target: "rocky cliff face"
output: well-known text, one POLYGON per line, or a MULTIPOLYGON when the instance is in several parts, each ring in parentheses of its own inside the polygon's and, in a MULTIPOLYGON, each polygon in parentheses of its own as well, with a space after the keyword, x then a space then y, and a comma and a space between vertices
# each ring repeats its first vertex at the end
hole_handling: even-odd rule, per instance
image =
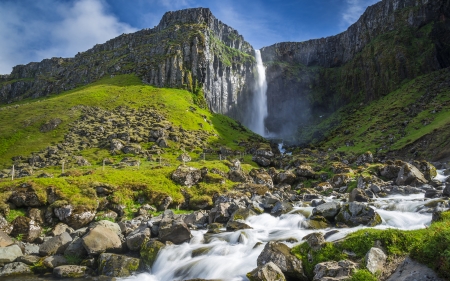
POLYGON ((321 118, 343 106, 353 102, 360 104, 376 99, 396 89, 404 82, 426 73, 450 66, 450 3, 445 0, 383 0, 367 9, 360 19, 346 31, 335 36, 296 43, 278 43, 261 50, 263 60, 267 67, 269 116, 266 122, 269 130, 292 135, 299 124, 306 124, 321 118))
POLYGON ((99 44, 83 53, 79 53, 73 58, 58 58, 46 59, 38 63, 31 63, 14 67, 11 74, 0 77, 0 104, 31 97, 39 97, 54 93, 59 93, 97 80, 104 76, 129 73, 136 73, 145 82, 153 86, 183 88, 198 94, 202 92, 210 109, 215 112, 229 114, 238 119, 241 111, 237 109, 239 99, 245 100, 250 93, 248 85, 252 85, 253 75, 254 50, 237 31, 224 24, 214 17, 209 9, 199 8, 166 13, 157 27, 151 29, 145 29, 132 34, 124 34, 103 44, 99 44))

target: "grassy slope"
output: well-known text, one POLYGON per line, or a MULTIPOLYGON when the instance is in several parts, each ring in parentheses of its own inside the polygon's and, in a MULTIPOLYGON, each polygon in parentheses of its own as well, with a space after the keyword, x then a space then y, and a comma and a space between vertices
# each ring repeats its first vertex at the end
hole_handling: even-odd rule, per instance
MULTIPOLYGON (((334 125, 338 124, 321 144, 328 147, 333 147, 340 151, 346 151, 358 153, 362 153, 368 150, 375 152, 385 153, 391 150, 400 150, 413 143, 423 137, 449 125, 450 121, 450 90, 448 86, 450 79, 450 73, 448 69, 444 69, 417 78, 405 84, 395 91, 379 99, 368 104, 351 105, 335 113, 323 121, 314 128, 315 131, 326 130, 334 125), (347 146, 346 143, 353 141, 354 146, 347 146)), ((442 134, 450 134, 444 130, 442 134)), ((425 152, 424 157, 430 156, 425 152)))
MULTIPOLYGON (((181 126, 186 130, 204 130, 210 132, 207 146, 215 150, 222 145, 237 150, 244 150, 237 145, 240 140, 245 141, 256 136, 226 116, 214 114, 193 104, 194 95, 184 90, 156 88, 142 84, 138 78, 132 75, 122 75, 111 78, 105 78, 95 83, 72 90, 62 94, 37 100, 29 100, 6 106, 0 107, 0 167, 9 168, 12 164, 12 157, 20 155, 26 158, 33 152, 37 152, 50 145, 60 143, 74 121, 81 115, 80 105, 95 107, 111 110, 119 106, 124 106, 137 109, 144 106, 152 106, 164 115, 174 126, 181 126), (63 122, 57 129, 46 133, 39 132, 40 126, 54 118, 60 118, 63 122)), ((6 179, 0 180, 1 198, 6 199, 10 191, 25 182, 30 182, 43 200, 47 200, 45 191, 48 186, 54 186, 64 199, 80 206, 96 207, 99 201, 92 186, 95 182, 111 184, 116 190, 111 201, 127 205, 129 211, 136 207, 134 200, 143 196, 150 204, 169 194, 173 198, 175 203, 181 203, 183 199, 179 186, 170 179, 171 172, 181 163, 176 158, 182 153, 178 145, 172 142, 161 156, 161 167, 158 160, 153 162, 142 159, 140 169, 133 167, 118 169, 108 167, 103 171, 101 164, 105 156, 117 161, 128 155, 110 155, 108 150, 103 148, 91 148, 80 152, 93 166, 74 168, 72 172, 73 176, 49 178, 27 178, 14 180, 6 179)), ((227 180, 224 184, 203 184, 189 189, 194 202, 211 201, 211 195, 218 191, 225 191, 232 186, 227 180)), ((227 172, 226 162, 220 161, 215 154, 206 155, 206 161, 200 158, 201 147, 189 152, 193 160, 189 165, 199 168, 203 167, 214 168, 227 172)), ((49 167, 42 170, 58 176, 61 172, 61 167, 49 167)), ((255 164, 246 157, 244 169, 250 169, 255 164)), ((142 147, 148 147, 153 143, 141 143, 142 147)))

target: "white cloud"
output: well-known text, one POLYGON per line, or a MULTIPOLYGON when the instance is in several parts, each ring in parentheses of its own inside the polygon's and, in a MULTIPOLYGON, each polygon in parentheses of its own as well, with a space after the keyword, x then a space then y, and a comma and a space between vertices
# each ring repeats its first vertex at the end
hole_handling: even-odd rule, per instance
POLYGON ((355 23, 364 12, 368 6, 369 6, 380 1, 381 0, 346 0, 346 8, 342 14, 342 20, 343 24, 347 26, 352 24, 355 23))
POLYGON ((31 5, 8 2, 0 4, 0 41, 0 73, 10 73, 15 64, 25 64, 31 61, 39 61, 45 58, 56 57, 72 57, 78 52, 85 51, 98 43, 102 43, 123 33, 133 32, 137 29, 119 21, 115 16, 108 13, 106 4, 101 0, 77 0, 69 3, 56 0, 45 0, 27 3, 31 5))

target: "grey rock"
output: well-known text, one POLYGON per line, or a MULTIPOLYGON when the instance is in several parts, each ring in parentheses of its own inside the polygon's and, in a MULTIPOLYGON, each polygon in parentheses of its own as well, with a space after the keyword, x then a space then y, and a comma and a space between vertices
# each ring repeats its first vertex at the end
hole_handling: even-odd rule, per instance
POLYGON ((267 262, 269 263, 259 266, 247 274, 247 277, 252 281, 285 281, 286 279, 280 268, 275 264, 272 262, 267 262))
POLYGON ((106 253, 104 253, 99 256, 99 274, 112 277, 127 277, 131 275, 131 274, 139 269, 140 259, 121 255, 106 253))
POLYGON ((282 243, 272 241, 267 243, 260 255, 258 256, 257 263, 258 266, 262 266, 270 262, 272 262, 278 266, 286 277, 287 278, 294 278, 297 280, 308 280, 304 273, 301 260, 297 259, 294 255, 290 253, 290 248, 282 243))
POLYGON ((65 232, 60 235, 51 238, 39 246, 39 255, 43 256, 47 256, 57 254, 63 254, 66 249, 72 240, 72 237, 66 232, 65 232))
POLYGON ((107 251, 112 252, 122 252, 122 243, 117 233, 110 229, 100 225, 93 227, 82 239, 82 242, 84 247, 89 255, 98 255, 107 251))
POLYGON ((10 276, 15 276, 20 275, 31 274, 32 273, 28 265, 25 264, 20 262, 11 262, 13 263, 6 264, 0 271, 0 276, 5 276, 3 277, 10 276))
POLYGON ((291 203, 283 201, 284 202, 278 201, 272 209, 270 213, 271 215, 276 216, 280 216, 283 214, 285 214, 293 210, 293 206, 291 203))
POLYGON ((329 220, 333 220, 335 216, 339 213, 340 209, 340 204, 336 202, 328 202, 315 207, 312 211, 312 215, 315 216, 317 215, 322 216, 329 220))
POLYGON ((2 247, 6 247, 12 245, 14 242, 6 233, 0 230, 0 248, 2 247))
POLYGON ((364 191, 365 190, 363 190, 359 188, 354 188, 356 189, 353 189, 349 196, 349 202, 369 202, 370 200, 370 199, 364 191))
POLYGON ((186 224, 182 221, 170 220, 162 221, 160 225, 159 231, 159 235, 158 237, 161 242, 165 242, 169 241, 175 244, 181 244, 190 240, 192 236, 190 231, 186 224))
POLYGON ((0 248, 0 263, 10 263, 14 261, 17 258, 23 255, 21 248, 17 245, 16 244, 9 246, 0 248))
POLYGON ((186 186, 190 187, 194 185, 198 182, 199 182, 201 178, 201 174, 200 170, 195 168, 181 165, 172 173, 171 179, 172 177, 172 180, 184 186, 186 186))
POLYGON ((66 224, 62 223, 58 223, 52 230, 50 233, 51 236, 56 236, 60 235, 65 232, 69 233, 69 234, 73 232, 74 230, 66 224))
POLYGON ((314 274, 313 281, 333 281, 348 280, 351 275, 357 268, 357 264, 354 263, 348 260, 343 260, 338 262, 334 261, 329 262, 325 262, 317 264, 314 269, 314 274))
POLYGON ((426 266, 408 257, 396 268, 395 272, 385 281, 431 281, 429 280, 438 281, 445 281, 441 278, 433 270, 426 266))
POLYGON ((64 265, 56 267, 53 270, 53 276, 57 278, 81 278, 86 276, 90 270, 86 266, 68 265, 64 265))
POLYGON ((75 237, 71 243, 68 246, 64 252, 64 256, 77 258, 79 259, 83 259, 87 257, 88 255, 87 251, 86 250, 83 245, 82 240, 80 237, 75 237))
POLYGON ((151 232, 150 229, 146 223, 144 223, 135 230, 128 234, 126 238, 126 243, 128 247, 128 249, 132 251, 136 251, 140 249, 143 242, 151 236, 151 232))
MULTIPOLYGON (((120 235, 122 232, 120 225, 117 223, 112 222, 107 220, 100 220, 102 221, 92 222, 89 226, 90 228, 94 228, 98 226, 101 226, 106 228, 114 232, 118 235, 120 235)), ((138 226, 139 225, 135 226, 138 227, 138 226)))
POLYGON ((406 163, 401 167, 396 180, 396 184, 401 186, 406 185, 416 186, 420 186, 428 182, 425 178, 423 174, 415 167, 408 163, 406 163))
POLYGON ((386 255, 380 248, 372 247, 366 255, 365 257, 366 267, 373 275, 377 272, 382 272, 384 266, 386 262, 387 257, 386 255))
POLYGON ((63 255, 52 255, 54 256, 49 256, 44 259, 43 261, 43 265, 48 268, 50 269, 54 269, 54 268, 62 265, 66 265, 69 263, 63 255))
POLYGON ((380 224, 382 222, 381 218, 378 213, 377 213, 371 208, 363 203, 355 202, 344 204, 335 219, 336 222, 352 227, 360 225, 373 226, 380 224))
POLYGON ((19 257, 15 260, 18 262, 21 262, 27 265, 32 265, 38 262, 41 258, 41 257, 34 255, 26 255, 24 256, 19 257))

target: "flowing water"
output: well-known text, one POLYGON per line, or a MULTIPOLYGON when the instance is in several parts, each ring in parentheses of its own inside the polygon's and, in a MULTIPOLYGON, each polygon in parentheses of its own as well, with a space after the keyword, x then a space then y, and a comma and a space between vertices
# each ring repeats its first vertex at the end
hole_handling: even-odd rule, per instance
POLYGON ((266 93, 267 91, 267 84, 266 79, 265 68, 262 61, 261 54, 259 50, 255 50, 256 67, 257 75, 257 80, 254 89, 254 93, 252 105, 252 110, 253 111, 249 112, 250 116, 248 116, 248 127, 254 132, 262 136, 266 136, 267 133, 265 129, 264 121, 268 114, 266 93))
MULTIPOLYGON (((304 236, 318 230, 309 230, 302 228, 302 223, 311 211, 313 207, 295 207, 291 213, 276 217, 266 214, 250 217, 246 221, 253 229, 210 235, 203 231, 193 231, 193 239, 187 244, 166 246, 159 254, 151 272, 137 275, 123 280, 159 281, 180 280, 197 278, 231 280, 247 280, 245 275, 257 266, 257 258, 267 241, 282 241, 291 247, 297 244, 304 236)), ((372 207, 379 213, 383 221, 381 225, 374 227, 379 229, 394 228, 409 230, 423 228, 431 223, 431 213, 420 213, 425 204, 433 200, 424 200, 424 194, 405 196, 396 196, 380 199, 376 199, 372 207)), ((339 233, 329 236, 326 241, 333 241, 344 237, 348 234, 364 227, 338 229, 339 233)), ((330 228, 320 231, 324 233, 334 229, 330 228)), ((330 202, 333 198, 326 198, 330 202)))

